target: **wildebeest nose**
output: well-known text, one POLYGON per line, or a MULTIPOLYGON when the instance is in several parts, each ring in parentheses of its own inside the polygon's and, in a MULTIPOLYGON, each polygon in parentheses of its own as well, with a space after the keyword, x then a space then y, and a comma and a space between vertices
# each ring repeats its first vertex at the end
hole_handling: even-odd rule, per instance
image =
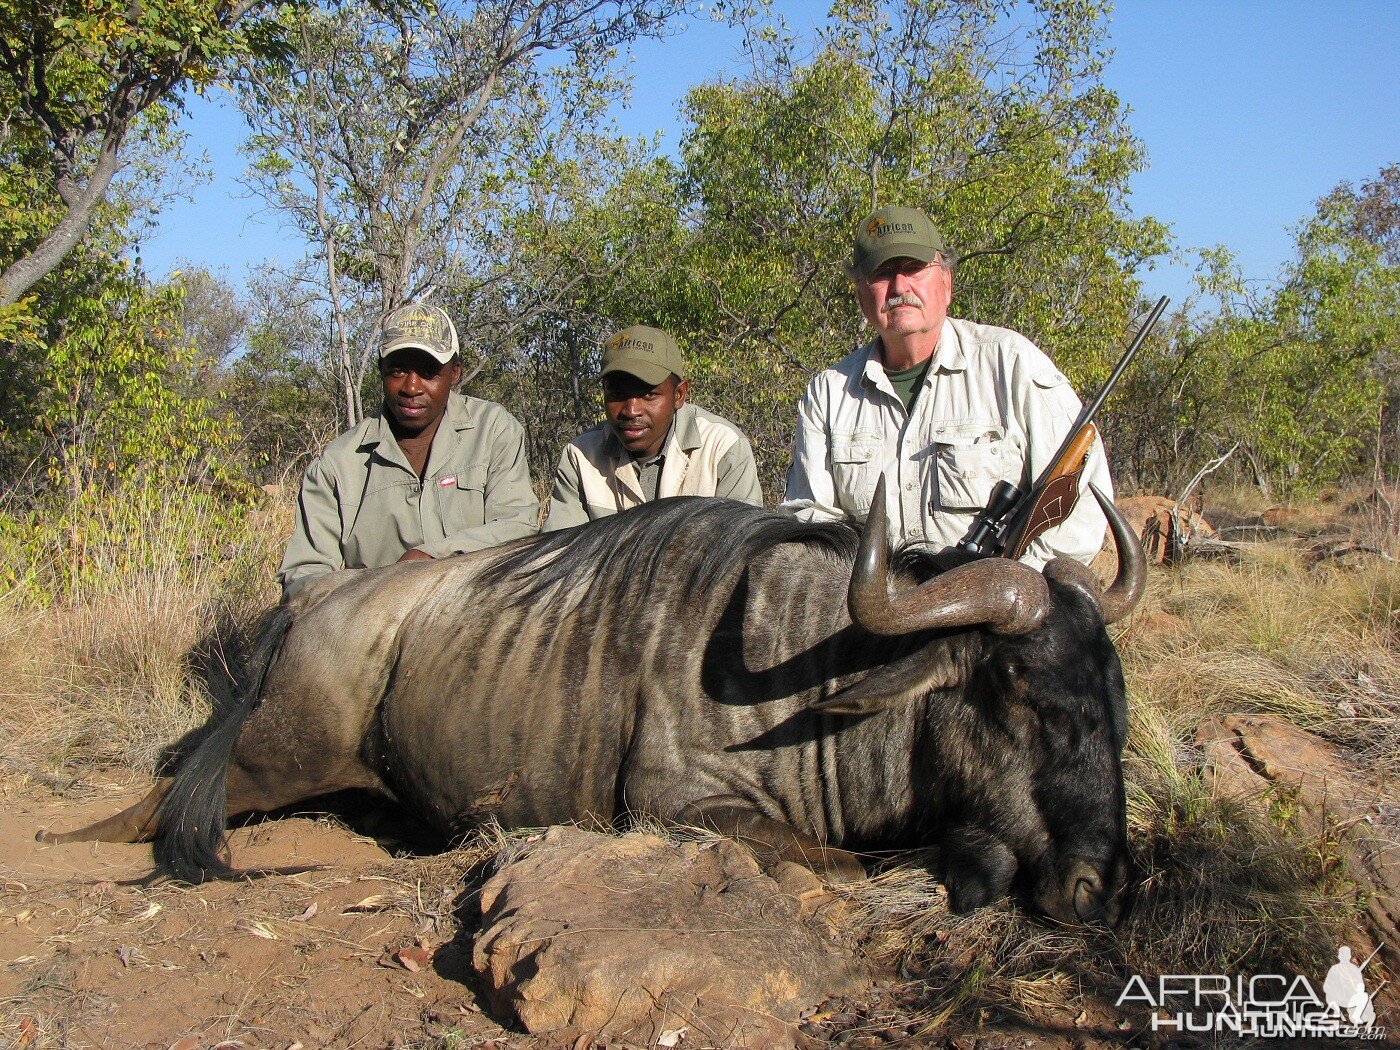
POLYGON ((1075 864, 1068 881, 1071 888, 1070 896, 1075 914, 1080 922, 1116 925, 1121 912, 1120 894, 1114 889, 1105 886, 1101 873, 1087 861, 1080 861, 1075 864))

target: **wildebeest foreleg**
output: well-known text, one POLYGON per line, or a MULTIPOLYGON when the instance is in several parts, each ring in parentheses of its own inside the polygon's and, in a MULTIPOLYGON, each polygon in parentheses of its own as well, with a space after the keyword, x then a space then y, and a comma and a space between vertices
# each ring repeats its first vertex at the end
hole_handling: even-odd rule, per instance
POLYGON ((824 844, 813 836, 759 813, 740 796, 722 795, 709 797, 687 805, 674 818, 673 823, 701 827, 738 840, 753 851, 761 866, 768 870, 781 861, 790 861, 808 868, 830 883, 854 882, 865 878, 864 868, 854 854, 824 844))
POLYGON ((55 833, 42 829, 36 833, 36 841, 54 844, 88 841, 131 843, 151 841, 155 837, 159 804, 169 789, 173 778, 165 777, 158 780, 149 792, 140 801, 120 812, 91 825, 67 833, 55 833))

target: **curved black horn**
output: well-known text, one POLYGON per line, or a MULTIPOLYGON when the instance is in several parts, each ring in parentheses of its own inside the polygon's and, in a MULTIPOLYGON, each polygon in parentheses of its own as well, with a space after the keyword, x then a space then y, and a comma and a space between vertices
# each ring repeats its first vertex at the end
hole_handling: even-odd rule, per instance
POLYGON ((1110 624, 1127 616, 1134 609, 1144 593, 1146 576, 1146 558, 1138 535, 1111 499, 1091 483, 1090 488, 1108 520, 1117 550, 1119 568, 1114 582, 1105 590, 1100 599, 1100 605, 1105 622, 1110 624))
POLYGON ((1000 634, 1024 634, 1037 627, 1049 612, 1049 585, 1040 573, 1010 559, 992 558, 967 563, 931 579, 910 593, 892 601, 889 592, 888 522, 885 501, 885 477, 880 476, 854 565, 847 602, 853 621, 870 632, 883 635, 901 635, 923 630, 983 625, 1000 634))
POLYGON ((1091 483, 1090 489, 1105 515, 1115 542, 1118 559, 1118 570, 1114 581, 1101 594, 1091 571, 1080 562, 1065 558, 1053 559, 1044 569, 1046 575, 1059 581, 1077 586, 1097 600, 1105 623, 1110 624, 1128 615, 1138 603, 1144 590, 1146 573, 1146 558, 1137 534, 1112 501, 1091 483))

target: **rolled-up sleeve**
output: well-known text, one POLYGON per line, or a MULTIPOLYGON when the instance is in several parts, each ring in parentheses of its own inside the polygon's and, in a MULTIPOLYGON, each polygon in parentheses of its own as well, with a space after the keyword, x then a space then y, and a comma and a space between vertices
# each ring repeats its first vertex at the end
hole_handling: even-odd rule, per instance
POLYGON ((339 499, 333 474, 327 470, 324 461, 318 458, 307 467, 298 496, 296 523, 277 574, 284 601, 289 599, 303 586, 311 580, 345 567, 340 541, 339 499))
POLYGON ((833 477, 830 468, 830 432, 818 379, 808 385, 800 404, 795 437, 793 459, 788 475, 781 509, 792 510, 799 519, 811 521, 841 520, 846 516, 838 505, 833 477))
POLYGON ((539 505, 532 488, 525 447, 525 429, 507 412, 500 410, 487 424, 482 439, 487 455, 487 471, 484 498, 484 523, 456 530, 440 541, 423 544, 419 549, 435 558, 476 551, 535 534, 538 529, 539 505))

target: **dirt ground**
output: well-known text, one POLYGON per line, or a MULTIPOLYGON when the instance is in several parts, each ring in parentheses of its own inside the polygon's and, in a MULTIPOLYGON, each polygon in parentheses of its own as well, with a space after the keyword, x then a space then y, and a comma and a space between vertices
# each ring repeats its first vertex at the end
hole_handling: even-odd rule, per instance
MULTIPOLYGON (((53 846, 34 841, 38 828, 71 830, 139 799, 145 783, 93 777, 55 789, 0 776, 0 1046, 150 1048, 157 1050, 338 1047, 554 1048, 628 1047, 606 1038, 559 1043, 508 1030, 489 1017, 470 964, 484 852, 468 848, 436 856, 397 856, 331 817, 281 816, 232 832, 232 854, 240 870, 264 869, 262 877, 190 888, 153 881, 149 846, 88 843, 53 846)), ((967 1032, 917 1033, 919 982, 878 981, 866 997, 825 1004, 797 1036, 801 1047, 890 1045, 987 1050, 1102 1046, 1122 1043, 1116 1017, 1097 1009, 1030 1028, 1008 1017, 967 1032)))
POLYGON ((122 1047, 245 1047, 534 1046, 526 1036, 512 1036, 482 1013, 471 983, 469 939, 451 940, 465 872, 474 858, 466 854, 399 859, 332 820, 297 817, 272 820, 234 832, 231 844, 239 865, 308 869, 249 881, 184 888, 143 882, 151 870, 149 846, 104 844, 42 845, 34 841, 35 829, 76 827, 137 799, 143 786, 92 780, 74 788, 77 802, 14 780, 0 782, 0 1045, 122 1047))
MULTIPOLYGON (((470 964, 479 906, 477 896, 492 844, 431 856, 396 855, 332 817, 278 816, 231 832, 233 858, 240 870, 261 870, 259 877, 189 888, 153 880, 149 846, 88 843, 54 846, 35 842, 35 830, 77 828, 135 801, 147 785, 93 776, 52 787, 0 775, 0 1047, 151 1048, 155 1050, 309 1050, 314 1047, 539 1048, 577 1050, 631 1045, 602 1038, 551 1042, 505 1028, 490 1016, 470 964)), ((822 1004, 797 1035, 801 1048, 895 1046, 966 1050, 1084 1050, 1109 1046, 1204 1045, 1154 1039, 1099 995, 1084 994, 1069 1011, 1047 1008, 1034 1024, 985 1009, 973 1028, 927 1027, 919 1020, 929 989, 922 979, 889 974, 862 997, 822 1004)), ((1388 1018, 1400 1007, 1388 989, 1376 1002, 1388 1018)), ((942 946, 955 954, 955 936, 942 946)))

